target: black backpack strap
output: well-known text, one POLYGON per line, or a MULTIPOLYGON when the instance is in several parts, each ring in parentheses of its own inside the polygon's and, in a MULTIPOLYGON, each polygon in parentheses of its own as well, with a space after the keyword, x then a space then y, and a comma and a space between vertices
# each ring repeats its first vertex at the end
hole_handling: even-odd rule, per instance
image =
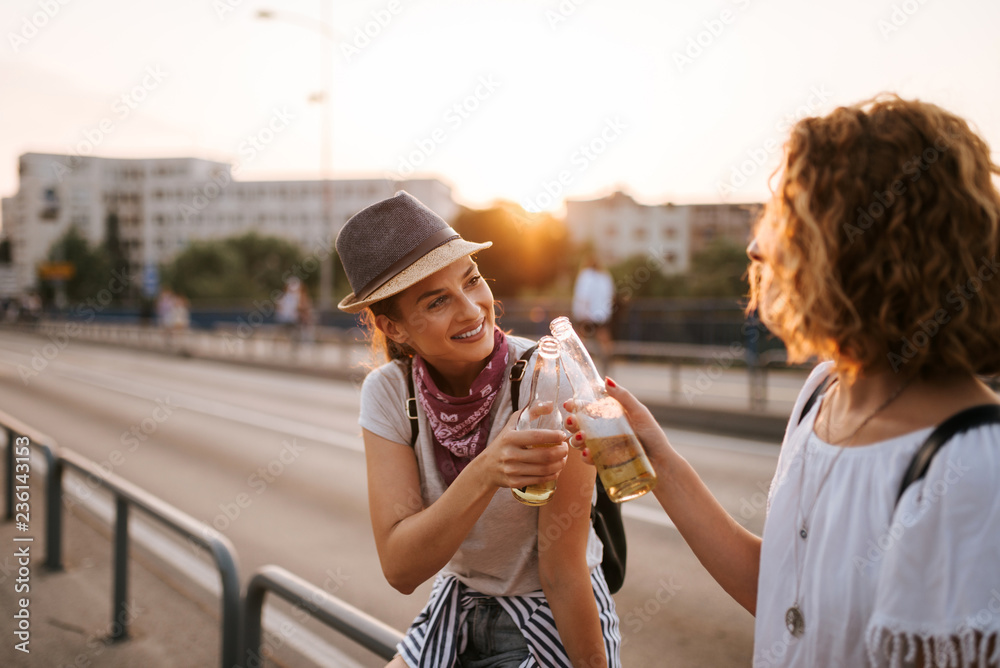
MULTIPOLYGON (((415 390, 412 373, 412 358, 408 358, 406 362, 406 376, 408 396, 404 404, 404 412, 410 421, 411 429, 410 447, 415 447, 417 437, 419 433, 419 425, 417 409, 417 401, 415 397, 415 390)), ((510 371, 512 411, 517 411, 519 402, 519 388, 525 374, 528 362, 538 346, 534 345, 525 351, 523 355, 515 362, 510 371)))
POLYGON ((1000 404, 985 404, 966 409, 949 418, 939 425, 929 436, 914 456, 903 478, 896 501, 897 505, 906 489, 914 482, 924 477, 936 453, 953 437, 958 434, 983 425, 994 423, 1000 423, 1000 404))
POLYGON ((527 366, 531 356, 538 347, 537 344, 526 350, 518 360, 512 365, 509 376, 512 408, 512 412, 516 412, 519 407, 519 389, 526 372, 527 366))
POLYGON ((834 380, 835 376, 832 374, 827 376, 813 392, 804 404, 799 416, 798 424, 800 424, 822 394, 827 390, 834 380))
POLYGON ((415 447, 416 442, 419 431, 419 426, 417 410, 417 401, 415 397, 415 390, 412 373, 412 357, 406 359, 406 376, 408 395, 407 399, 404 404, 404 412, 410 421, 411 429, 411 433, 410 448, 415 447))

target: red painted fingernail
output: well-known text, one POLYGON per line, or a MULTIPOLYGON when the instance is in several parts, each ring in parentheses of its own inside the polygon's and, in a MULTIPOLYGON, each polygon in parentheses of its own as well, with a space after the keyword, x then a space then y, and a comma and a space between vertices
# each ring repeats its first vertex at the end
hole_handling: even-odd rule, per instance
POLYGON ((589 452, 587 448, 583 448, 580 452, 581 452, 582 456, 587 457, 589 457, 589 452))
POLYGON ((583 441, 584 439, 583 435, 579 433, 578 433, 573 437, 578 441, 583 441))
POLYGON ((617 387, 616 383, 609 377, 606 380, 607 385, 613 388, 617 387))

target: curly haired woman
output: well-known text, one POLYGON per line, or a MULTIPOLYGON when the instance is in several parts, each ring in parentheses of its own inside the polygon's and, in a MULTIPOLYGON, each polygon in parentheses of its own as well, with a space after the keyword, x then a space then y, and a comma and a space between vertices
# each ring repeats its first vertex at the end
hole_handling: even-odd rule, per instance
POLYGON ((794 407, 770 491, 763 539, 745 530, 723 510, 688 463, 675 452, 649 412, 633 396, 609 380, 610 392, 623 402, 659 476, 656 497, 707 569, 735 600, 756 615, 754 666, 998 666, 1000 659, 1000 431, 998 396, 976 377, 1000 373, 1000 196, 993 178, 1000 173, 987 146, 962 119, 934 105, 887 96, 798 122, 786 144, 780 182, 759 223, 748 253, 752 260, 750 309, 758 308, 764 322, 786 342, 792 360, 820 359, 794 407), (914 456, 938 425, 971 408, 991 418, 948 437, 921 478, 899 491, 914 456))

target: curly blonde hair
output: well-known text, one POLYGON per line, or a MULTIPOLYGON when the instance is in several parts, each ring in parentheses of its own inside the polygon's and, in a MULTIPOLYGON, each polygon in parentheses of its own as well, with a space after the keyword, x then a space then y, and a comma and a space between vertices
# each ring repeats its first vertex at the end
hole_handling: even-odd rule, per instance
POLYGON ((989 146, 960 118, 932 104, 884 95, 796 123, 786 143, 780 181, 754 230, 762 259, 751 263, 749 312, 757 308, 763 321, 785 341, 792 362, 815 356, 834 360, 839 371, 852 378, 856 373, 890 368, 900 373, 928 375, 953 369, 991 375, 1000 372, 1000 284, 998 258, 1000 195, 993 178, 1000 170, 991 160, 989 146))

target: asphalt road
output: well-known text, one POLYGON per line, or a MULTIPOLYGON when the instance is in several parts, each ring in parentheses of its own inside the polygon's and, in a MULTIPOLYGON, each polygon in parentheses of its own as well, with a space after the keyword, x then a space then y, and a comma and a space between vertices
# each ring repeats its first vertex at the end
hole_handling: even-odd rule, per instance
MULTIPOLYGON (((427 600, 429 582, 407 597, 391 589, 381 574, 368 520, 364 457, 357 423, 358 389, 350 383, 72 342, 50 359, 37 355, 46 339, 3 332, 0 336, 0 408, 52 436, 62 446, 77 451, 226 534, 236 546, 244 579, 262 564, 278 564, 403 631, 427 600)), ((623 651, 624 666, 744 666, 750 663, 754 621, 704 571, 652 497, 625 504, 629 552, 627 581, 616 599, 626 641, 623 651)), ((759 535, 763 524, 763 500, 779 454, 777 445, 666 429, 673 443, 701 474, 726 509, 759 535)))

